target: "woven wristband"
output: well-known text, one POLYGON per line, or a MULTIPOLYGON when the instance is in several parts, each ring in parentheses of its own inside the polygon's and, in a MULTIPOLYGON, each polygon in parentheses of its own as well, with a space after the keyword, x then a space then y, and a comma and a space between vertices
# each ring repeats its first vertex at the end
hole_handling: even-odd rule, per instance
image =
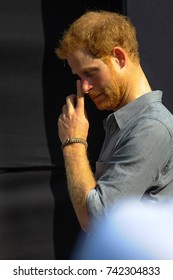
POLYGON ((86 140, 81 138, 67 138, 63 144, 62 145, 62 150, 65 146, 70 145, 74 143, 80 143, 84 145, 85 145, 86 149, 88 146, 88 144, 86 140))

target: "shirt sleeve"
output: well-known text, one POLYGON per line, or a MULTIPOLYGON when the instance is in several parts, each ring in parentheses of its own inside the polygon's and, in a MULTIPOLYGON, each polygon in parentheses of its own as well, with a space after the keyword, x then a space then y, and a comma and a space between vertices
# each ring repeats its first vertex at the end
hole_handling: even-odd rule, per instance
POLYGON ((140 200, 146 191, 152 186, 158 187, 161 179, 162 170, 168 163, 170 159, 171 149, 171 137, 167 128, 160 122, 153 119, 145 120, 139 122, 119 143, 117 147, 113 147, 110 159, 106 162, 99 162, 97 163, 102 170, 100 178, 98 179, 96 188, 90 191, 87 200, 87 204, 90 217, 94 219, 97 219, 106 214, 108 210, 120 201, 129 198, 140 200))

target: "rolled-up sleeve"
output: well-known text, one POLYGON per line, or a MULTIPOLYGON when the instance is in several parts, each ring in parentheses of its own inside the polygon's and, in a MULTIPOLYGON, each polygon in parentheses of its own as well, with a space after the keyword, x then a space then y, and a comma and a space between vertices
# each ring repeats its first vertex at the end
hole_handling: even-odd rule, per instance
POLYGON ((100 175, 98 179, 96 188, 90 191, 87 200, 88 211, 91 218, 93 219, 97 219, 106 214, 108 210, 118 202, 125 199, 132 198, 139 200, 151 186, 159 187, 161 184, 162 170, 169 164, 172 139, 168 130, 163 123, 154 119, 146 119, 133 126, 126 136, 119 140, 118 145, 116 142, 111 151, 111 155, 107 161, 97 162, 97 168, 101 170, 100 175))

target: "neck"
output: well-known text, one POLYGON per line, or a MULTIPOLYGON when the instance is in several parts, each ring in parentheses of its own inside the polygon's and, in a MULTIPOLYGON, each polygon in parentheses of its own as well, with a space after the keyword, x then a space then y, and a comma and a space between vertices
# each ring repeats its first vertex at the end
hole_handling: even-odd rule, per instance
POLYGON ((146 77, 140 65, 133 67, 132 65, 130 73, 134 73, 131 75, 129 75, 127 90, 127 99, 128 103, 147 93, 148 92, 152 91, 152 90, 146 77))

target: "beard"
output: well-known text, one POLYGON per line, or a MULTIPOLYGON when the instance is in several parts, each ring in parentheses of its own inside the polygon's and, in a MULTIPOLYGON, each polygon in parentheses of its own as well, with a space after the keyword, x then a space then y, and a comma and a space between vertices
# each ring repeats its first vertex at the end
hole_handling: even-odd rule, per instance
POLYGON ((99 110, 106 110, 115 111, 121 107, 122 105, 123 107, 122 102, 125 92, 125 84, 122 77, 121 78, 116 75, 116 77, 109 80, 108 85, 103 88, 100 88, 97 92, 93 91, 91 92, 90 97, 96 106, 99 110))

